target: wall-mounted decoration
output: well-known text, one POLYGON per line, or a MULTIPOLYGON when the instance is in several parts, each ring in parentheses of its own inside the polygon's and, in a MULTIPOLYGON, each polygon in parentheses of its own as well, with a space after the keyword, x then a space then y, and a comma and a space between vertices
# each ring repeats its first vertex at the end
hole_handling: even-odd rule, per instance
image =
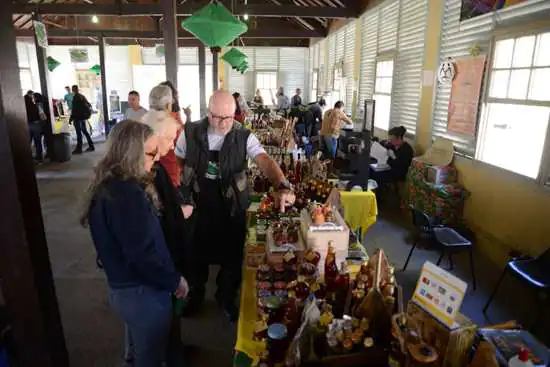
POLYGON ((460 19, 461 21, 470 19, 489 13, 522 3, 528 0, 462 0, 461 7, 461 14, 460 19))
POLYGON ((473 44, 469 49, 469 54, 474 57, 478 57, 481 52, 481 47, 477 44, 473 44))
POLYGON ((59 63, 57 60, 52 57, 48 56, 47 59, 47 66, 49 71, 51 72, 60 65, 60 61, 59 63))
POLYGON ((89 62, 89 59, 88 50, 84 48, 74 48, 69 50, 71 61, 73 63, 85 63, 89 62))
POLYGON ((33 26, 37 41, 38 45, 43 48, 47 48, 48 46, 47 32, 44 23, 36 21, 33 21, 33 26))
POLYGON ((449 58, 449 59, 441 63, 438 69, 438 81, 442 84, 451 84, 455 77, 456 73, 456 66, 454 60, 453 60, 449 58))
POLYGON ((486 56, 482 55, 480 56, 456 60, 456 78, 452 81, 451 96, 449 100, 447 131, 458 133, 469 136, 475 136, 483 76, 485 68, 486 56))

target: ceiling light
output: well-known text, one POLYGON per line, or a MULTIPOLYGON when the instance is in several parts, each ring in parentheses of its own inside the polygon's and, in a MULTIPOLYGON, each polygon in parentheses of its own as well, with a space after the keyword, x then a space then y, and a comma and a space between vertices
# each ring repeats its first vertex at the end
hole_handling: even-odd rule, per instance
POLYGON ((95 15, 94 14, 91 18, 92 23, 96 23, 96 25, 99 21, 98 17, 95 15))
POLYGON ((243 16, 243 17, 245 21, 248 20, 249 17, 247 13, 246 12, 243 16))

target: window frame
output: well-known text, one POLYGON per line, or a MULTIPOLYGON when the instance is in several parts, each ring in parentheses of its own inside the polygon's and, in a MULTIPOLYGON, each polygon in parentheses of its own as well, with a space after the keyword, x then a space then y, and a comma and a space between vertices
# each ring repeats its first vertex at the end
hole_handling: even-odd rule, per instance
MULTIPOLYGON (((529 91, 531 79, 531 72, 536 69, 549 68, 549 66, 537 67, 533 65, 537 44, 535 43, 531 57, 531 65, 527 67, 515 67, 511 64, 509 68, 494 68, 493 64, 495 60, 496 46, 497 42, 510 39, 517 39, 522 37, 535 36, 550 32, 550 26, 546 26, 525 27, 513 29, 503 29, 494 31, 489 41, 489 46, 488 55, 486 63, 484 80, 482 86, 480 106, 476 128, 474 157, 469 158, 488 166, 510 174, 523 181, 532 183, 550 193, 550 116, 547 126, 545 139, 538 174, 536 178, 532 178, 523 174, 485 162, 480 157, 482 150, 482 145, 485 139, 484 137, 487 133, 487 127, 489 115, 488 110, 488 104, 500 104, 528 106, 550 107, 550 101, 541 101, 529 99, 529 91), (490 96, 490 92, 494 69, 499 70, 530 70, 529 82, 525 99, 499 98, 490 96), (543 184, 548 180, 548 185, 543 184)), ((507 92, 508 93, 511 74, 511 71, 508 80, 507 92)), ((513 62, 514 53, 512 52, 512 64, 513 62)))
MULTIPOLYGON (((259 88, 258 85, 258 75, 261 74, 274 74, 275 76, 275 85, 274 92, 275 94, 278 88, 279 77, 278 72, 277 70, 269 69, 257 69, 259 70, 255 70, 254 77, 254 86, 255 84, 254 91, 255 91, 259 89, 261 90, 265 90, 265 88, 259 88)), ((273 101, 270 95, 269 102, 271 103, 265 103, 267 102, 264 97, 264 105, 269 106, 273 106, 273 101)))
MULTIPOLYGON (((376 118, 375 121, 375 128, 384 131, 389 131, 392 126, 392 113, 391 102, 393 98, 394 85, 395 81, 395 62, 396 56, 394 52, 384 54, 380 54, 375 58, 374 63, 374 79, 372 93, 372 99, 376 100, 375 96, 378 95, 389 96, 390 100, 390 107, 388 121, 388 125, 387 129, 381 128, 376 125, 376 118), (390 62, 391 60, 392 63, 391 88, 389 93, 383 92, 378 93, 376 90, 377 81, 378 77, 378 64, 384 62, 390 62)), ((386 76, 382 76, 379 78, 391 78, 386 76)))
POLYGON ((316 101, 318 97, 319 83, 319 70, 320 69, 316 68, 312 70, 311 75, 311 86, 310 93, 312 93, 313 94, 309 97, 312 101, 316 101))

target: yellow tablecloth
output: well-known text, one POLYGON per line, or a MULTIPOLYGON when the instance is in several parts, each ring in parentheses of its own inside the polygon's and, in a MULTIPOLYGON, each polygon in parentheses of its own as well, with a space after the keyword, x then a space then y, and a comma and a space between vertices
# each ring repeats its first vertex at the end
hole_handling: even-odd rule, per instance
POLYGON ((376 222, 377 214, 377 206, 376 197, 374 193, 370 191, 340 191, 340 201, 344 214, 344 218, 351 230, 355 231, 360 228, 363 235, 367 232, 368 228, 376 222))
POLYGON ((252 359, 255 364, 257 362, 259 352, 265 348, 265 343, 256 341, 253 340, 254 326, 255 322, 257 319, 255 281, 255 271, 247 268, 243 269, 243 277, 241 289, 240 308, 240 313, 237 328, 237 338, 234 351, 243 353, 252 359))

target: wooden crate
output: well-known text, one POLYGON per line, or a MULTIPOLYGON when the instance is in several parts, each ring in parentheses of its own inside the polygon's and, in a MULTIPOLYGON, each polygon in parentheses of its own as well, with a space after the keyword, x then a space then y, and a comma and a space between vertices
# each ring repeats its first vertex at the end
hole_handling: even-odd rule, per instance
POLYGON ((449 328, 440 322, 413 301, 409 301, 407 310, 407 314, 415 321, 419 328, 424 341, 436 348, 439 354, 439 359, 434 366, 447 367, 461 367, 466 365, 471 347, 473 343, 477 327, 473 322, 461 314, 458 314, 454 328, 449 328))

